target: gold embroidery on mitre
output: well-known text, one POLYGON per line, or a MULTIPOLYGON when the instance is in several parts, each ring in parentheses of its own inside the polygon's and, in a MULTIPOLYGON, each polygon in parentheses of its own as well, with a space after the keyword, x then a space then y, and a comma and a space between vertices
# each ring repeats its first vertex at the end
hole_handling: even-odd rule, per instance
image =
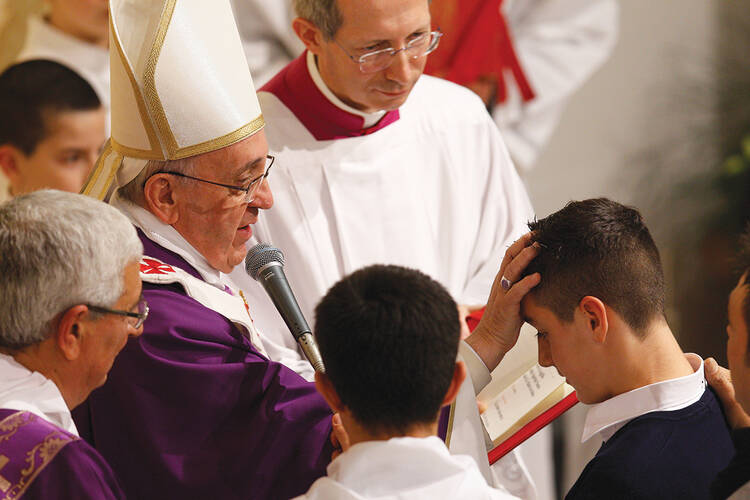
MULTIPOLYGON (((9 485, 4 491, 4 499, 15 500, 21 497, 29 486, 38 475, 54 458, 61 449, 68 444, 80 439, 60 429, 55 429, 46 436, 43 441, 32 448, 26 455, 25 462, 29 465, 21 470, 21 476, 18 483, 9 485)), ((0 436, 7 438, 9 432, 12 437, 19 428, 36 421, 39 417, 28 412, 16 412, 0 422, 0 436)))
POLYGON ((103 149, 91 173, 81 189, 80 194, 91 196, 95 198, 102 199, 95 194, 92 194, 95 186, 105 167, 106 159, 112 153, 111 138, 105 144, 103 149))
POLYGON ((124 146, 113 140, 113 147, 121 154, 135 158, 148 159, 164 160, 160 142, 147 109, 145 101, 139 85, 136 79, 116 33, 111 12, 110 15, 110 31, 114 46, 123 68, 128 77, 132 90, 134 94, 141 121, 148 138, 150 147, 149 151, 124 146))
POLYGON ((176 0, 167 0, 163 11, 159 21, 159 25, 151 52, 148 58, 144 74, 144 91, 146 99, 146 103, 156 124, 158 130, 167 150, 167 159, 175 159, 174 154, 178 148, 178 144, 169 124, 168 120, 156 88, 155 73, 160 54, 167 34, 176 5, 176 0))
POLYGON ((262 114, 249 123, 230 133, 220 137, 194 145, 182 148, 177 151, 173 159, 179 159, 214 151, 238 142, 254 134, 260 130, 266 125, 262 114))
POLYGON ((112 140, 112 148, 121 155, 139 159, 150 160, 164 161, 165 159, 160 151, 159 152, 153 151, 146 151, 125 146, 113 139, 112 140))

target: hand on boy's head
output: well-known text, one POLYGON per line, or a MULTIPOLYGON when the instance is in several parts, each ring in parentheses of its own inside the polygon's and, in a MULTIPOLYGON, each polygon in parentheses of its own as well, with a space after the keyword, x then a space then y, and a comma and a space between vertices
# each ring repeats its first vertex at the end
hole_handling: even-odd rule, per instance
POLYGON ((334 449, 331 459, 334 460, 342 453, 346 451, 351 446, 349 436, 344 426, 340 414, 336 413, 332 417, 332 431, 330 437, 332 445, 333 443, 334 449))
POLYGON ((485 311, 479 324, 472 335, 465 339, 483 360, 488 369, 494 369, 506 353, 515 345, 523 322, 520 306, 522 298, 541 281, 540 275, 536 273, 520 279, 524 270, 539 252, 538 244, 532 242, 532 233, 527 233, 509 247, 503 259, 500 270, 495 279, 485 311))
POLYGON ((704 362, 704 370, 706 379, 709 384, 715 391, 722 405, 729 424, 732 429, 750 427, 750 417, 738 402, 735 397, 735 390, 731 380, 731 375, 730 370, 720 366, 713 358, 707 358, 704 362))

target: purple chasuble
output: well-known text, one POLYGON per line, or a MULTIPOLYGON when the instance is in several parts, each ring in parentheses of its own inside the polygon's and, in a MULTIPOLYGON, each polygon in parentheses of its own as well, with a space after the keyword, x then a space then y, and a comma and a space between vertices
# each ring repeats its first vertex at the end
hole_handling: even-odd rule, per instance
POLYGON ((0 408, 0 500, 23 498, 28 499, 124 499, 124 495, 111 469, 98 453, 84 441, 38 416, 32 413, 0 408))
POLYGON ((271 93, 281 101, 294 113, 297 118, 318 141, 364 136, 376 132, 399 119, 399 110, 388 111, 373 127, 363 128, 364 118, 346 111, 335 106, 318 88, 310 75, 307 65, 307 50, 302 55, 290 63, 265 85, 259 90, 271 93))
MULTIPOLYGON (((179 284, 159 285, 144 283, 143 294, 151 309, 141 337, 131 338, 116 360, 105 385, 93 392, 88 400, 73 413, 80 432, 108 461, 119 477, 129 499, 175 498, 184 499, 286 499, 305 492, 314 480, 323 475, 331 459, 331 411, 314 386, 283 365, 269 360, 258 352, 247 338, 227 319, 188 296, 179 284)), ((147 257, 155 257, 200 279, 198 272, 179 256, 155 244, 138 231, 147 257)))

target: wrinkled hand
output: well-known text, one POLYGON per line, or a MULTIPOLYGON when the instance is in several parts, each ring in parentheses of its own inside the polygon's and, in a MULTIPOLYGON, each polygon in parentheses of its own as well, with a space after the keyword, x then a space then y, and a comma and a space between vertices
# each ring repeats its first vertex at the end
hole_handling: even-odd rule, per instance
POLYGON ((332 417, 332 431, 330 437, 331 443, 333 444, 334 448, 331 459, 334 460, 344 452, 348 450, 351 445, 348 433, 346 431, 340 416, 338 413, 334 413, 332 417))
POLYGON ((704 370, 706 379, 711 387, 716 391, 722 405, 729 424, 732 429, 750 427, 750 417, 738 402, 735 397, 735 390, 731 380, 731 374, 729 370, 720 366, 713 358, 709 358, 704 361, 704 370))
POLYGON ((493 370, 504 356, 516 344, 523 321, 520 309, 520 302, 526 294, 542 280, 538 273, 524 277, 519 281, 523 271, 532 260, 538 255, 539 247, 532 243, 532 233, 527 233, 508 248, 501 264, 500 270, 495 279, 484 314, 473 334, 465 339, 482 359, 489 370, 493 370), (505 290, 500 282, 504 277, 512 283, 509 289, 505 290))

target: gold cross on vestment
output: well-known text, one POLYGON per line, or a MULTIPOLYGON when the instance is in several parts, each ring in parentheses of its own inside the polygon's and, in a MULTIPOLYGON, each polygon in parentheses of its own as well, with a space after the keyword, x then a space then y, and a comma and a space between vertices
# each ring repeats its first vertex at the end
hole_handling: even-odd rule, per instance
MULTIPOLYGON (((0 488, 3 492, 7 492, 7 490, 11 487, 11 483, 0 474, 0 488)), ((0 471, 9 461, 8 457, 4 456, 5 455, 0 455, 0 471)))

